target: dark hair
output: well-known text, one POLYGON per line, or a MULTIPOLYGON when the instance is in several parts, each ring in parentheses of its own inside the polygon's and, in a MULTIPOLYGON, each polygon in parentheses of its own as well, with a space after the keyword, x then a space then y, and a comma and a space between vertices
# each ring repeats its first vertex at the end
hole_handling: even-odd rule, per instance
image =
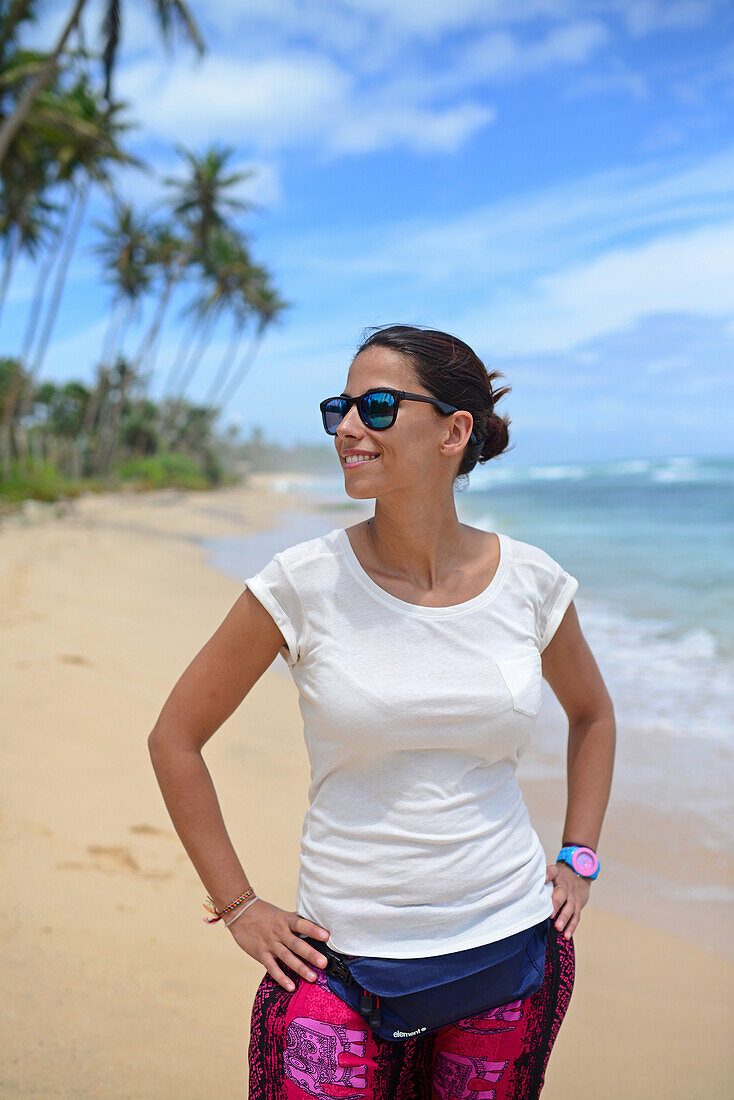
POLYGON ((476 443, 469 441, 464 450, 456 477, 470 473, 478 462, 483 463, 498 456, 508 449, 510 419, 494 412, 495 403, 512 390, 510 386, 494 389, 492 383, 503 374, 498 371, 488 372, 483 363, 467 344, 453 335, 419 326, 393 324, 385 326, 371 326, 363 331, 363 340, 354 356, 370 347, 378 346, 392 349, 406 357, 424 388, 433 396, 472 414, 476 443), (364 333, 372 333, 365 340, 364 333))

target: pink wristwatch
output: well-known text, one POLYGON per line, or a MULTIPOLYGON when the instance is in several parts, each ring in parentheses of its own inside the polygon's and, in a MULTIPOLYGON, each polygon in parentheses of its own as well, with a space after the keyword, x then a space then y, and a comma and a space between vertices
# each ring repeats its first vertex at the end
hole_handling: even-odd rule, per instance
POLYGON ((574 845, 568 845, 561 848, 557 858, 557 862, 563 861, 570 865, 574 872, 581 877, 593 880, 598 876, 600 864, 595 852, 590 847, 574 845))

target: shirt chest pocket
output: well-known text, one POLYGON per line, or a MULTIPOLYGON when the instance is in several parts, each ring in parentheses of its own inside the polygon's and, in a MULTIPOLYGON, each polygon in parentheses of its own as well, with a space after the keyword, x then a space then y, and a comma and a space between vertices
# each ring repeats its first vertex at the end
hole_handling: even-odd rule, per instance
POLYGON ((541 704, 542 674, 541 654, 536 650, 523 656, 498 660, 497 665, 504 681, 511 695, 514 709, 533 718, 538 712, 541 704))

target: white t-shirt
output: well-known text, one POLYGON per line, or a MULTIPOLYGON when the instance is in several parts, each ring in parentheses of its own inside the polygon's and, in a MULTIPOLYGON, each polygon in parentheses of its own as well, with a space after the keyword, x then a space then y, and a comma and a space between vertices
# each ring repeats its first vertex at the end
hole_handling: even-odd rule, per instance
POLYGON ((427 957, 483 945, 532 926, 553 913, 553 882, 546 883, 546 858, 515 777, 518 760, 527 746, 541 700, 541 652, 552 638, 578 588, 578 581, 541 549, 500 532, 500 566, 486 590, 468 601, 446 607, 425 607, 406 602, 383 590, 362 567, 343 528, 282 550, 245 583, 278 624, 286 643, 281 649, 297 687, 311 769, 307 811, 303 823, 296 912, 329 930, 328 946, 345 953, 393 958, 427 957))

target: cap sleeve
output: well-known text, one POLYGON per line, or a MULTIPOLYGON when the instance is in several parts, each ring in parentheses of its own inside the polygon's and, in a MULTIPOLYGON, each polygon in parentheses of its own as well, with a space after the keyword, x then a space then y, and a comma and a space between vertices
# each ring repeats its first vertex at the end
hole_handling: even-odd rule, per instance
POLYGON ((549 586, 543 595, 539 610, 538 621, 538 647, 541 654, 553 637, 578 589, 578 580, 564 569, 559 563, 553 562, 556 572, 545 574, 550 580, 549 586))
POLYGON ((305 615, 302 602, 290 572, 283 561, 280 553, 276 553, 273 557, 262 569, 245 580, 245 584, 269 613, 283 634, 286 643, 279 650, 289 667, 295 665, 302 655, 305 630, 305 615))

